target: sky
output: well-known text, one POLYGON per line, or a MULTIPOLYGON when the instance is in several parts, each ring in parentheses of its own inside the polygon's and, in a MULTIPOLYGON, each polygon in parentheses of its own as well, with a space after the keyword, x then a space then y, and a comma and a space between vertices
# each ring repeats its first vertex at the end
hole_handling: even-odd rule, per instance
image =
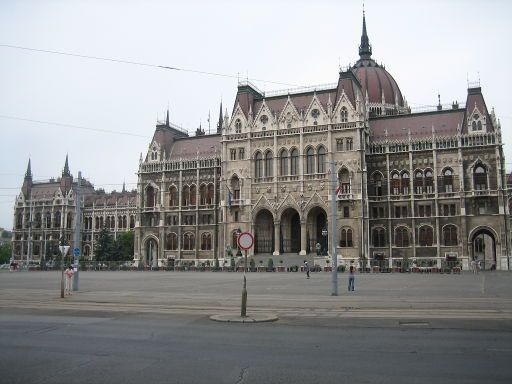
MULTIPOLYGON (((240 1, 61 0, 49 1, 0 0, 0 227, 12 229, 14 200, 21 187, 30 157, 34 181, 60 176, 68 153, 71 172, 76 178, 78 171, 98 188, 121 190, 124 181, 128 189, 136 188, 139 155, 147 151, 158 118, 163 120, 168 107, 171 121, 194 133, 199 124, 208 132, 208 115, 212 131, 216 129, 220 100, 231 115, 239 79, 248 79, 263 91, 337 82, 339 69, 357 61, 362 25, 362 1, 344 0, 240 1), (136 64, 49 53, 12 47, 19 47, 126 61, 136 64), (164 69, 157 66, 175 67, 183 70, 164 69)), ((512 82, 510 66, 512 59, 512 2, 495 0, 485 1, 439 0, 419 1, 403 0, 365 0, 367 29, 375 61, 385 64, 412 108, 437 104, 438 92, 442 103, 465 102, 468 82, 479 81, 489 110, 493 106, 501 121, 507 168, 512 170, 512 112, 508 95, 512 82)))

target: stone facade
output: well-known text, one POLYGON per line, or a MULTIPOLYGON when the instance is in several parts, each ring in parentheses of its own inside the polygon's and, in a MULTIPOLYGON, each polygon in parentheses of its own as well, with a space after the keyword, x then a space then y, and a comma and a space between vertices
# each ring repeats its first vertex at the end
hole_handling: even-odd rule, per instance
MULTIPOLYGON (((33 181, 30 160, 28 165, 22 189, 15 202, 13 232, 12 238, 13 250, 12 259, 20 263, 30 262, 37 263, 48 259, 58 252, 58 247, 63 238, 66 244, 74 246, 76 195, 78 180, 70 174, 67 156, 64 169, 60 178, 41 181, 33 181)), ((134 228, 136 207, 135 209, 136 192, 115 192, 108 194, 101 190, 95 190, 93 185, 85 179, 81 179, 80 198, 82 206, 81 218, 80 247, 83 256, 92 261, 94 255, 94 242, 102 226, 107 226, 116 238, 118 231, 126 231, 134 228)))

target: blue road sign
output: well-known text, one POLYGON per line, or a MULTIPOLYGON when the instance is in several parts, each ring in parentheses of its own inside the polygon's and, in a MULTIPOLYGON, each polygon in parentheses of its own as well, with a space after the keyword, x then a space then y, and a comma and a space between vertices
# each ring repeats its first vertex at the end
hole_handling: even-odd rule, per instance
POLYGON ((79 256, 80 254, 80 249, 77 247, 73 249, 73 252, 74 256, 79 256))

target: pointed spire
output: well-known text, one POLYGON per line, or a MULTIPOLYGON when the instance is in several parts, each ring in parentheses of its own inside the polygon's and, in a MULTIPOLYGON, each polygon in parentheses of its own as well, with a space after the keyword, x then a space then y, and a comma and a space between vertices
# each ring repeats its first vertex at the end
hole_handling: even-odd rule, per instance
POLYGON ((217 133, 221 133, 223 124, 223 116, 222 105, 222 101, 221 99, 220 105, 219 118, 217 126, 217 133))
POLYGON ((64 167, 62 174, 63 177, 68 176, 68 177, 71 176, 68 163, 68 154, 66 154, 65 166, 64 167))
POLYGON ((126 192, 125 181, 123 181, 123 183, 122 192, 125 193, 126 192))
POLYGON ((25 176, 25 179, 32 179, 31 164, 31 159, 29 158, 27 169, 25 176))
POLYGON ((367 33, 365 17, 365 12, 363 8, 363 26, 361 40, 361 44, 359 47, 359 51, 360 59, 370 59, 371 57, 372 52, 372 48, 370 44, 369 43, 369 39, 367 33))
POLYGON ((169 127, 170 127, 169 112, 169 108, 167 109, 166 118, 166 126, 169 127))

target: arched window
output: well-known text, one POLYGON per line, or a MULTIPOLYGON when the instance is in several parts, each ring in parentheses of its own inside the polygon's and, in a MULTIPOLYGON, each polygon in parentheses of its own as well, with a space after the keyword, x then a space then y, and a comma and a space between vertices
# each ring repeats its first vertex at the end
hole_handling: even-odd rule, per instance
POLYGON ((375 172, 373 176, 373 180, 374 190, 375 196, 381 196, 383 195, 382 180, 382 176, 379 172, 375 172))
POLYGON ((374 228, 372 233, 373 245, 375 247, 384 247, 385 245, 385 232, 384 228, 374 228))
POLYGON ((115 216, 111 216, 111 229, 114 229, 115 227, 115 216))
POLYGON ((340 118, 342 123, 347 122, 348 120, 348 112, 346 108, 344 107, 341 108, 340 118))
POLYGON ((341 231, 340 241, 339 243, 341 248, 353 247, 352 230, 353 229, 347 228, 342 228, 341 231))
POLYGON ((340 188, 340 193, 343 194, 350 194, 351 192, 351 187, 349 171, 345 168, 343 168, 339 171, 338 176, 338 184, 340 188))
POLYGON ((263 176, 263 163, 262 154, 261 152, 257 152, 255 156, 255 178, 262 178, 263 176))
POLYGON ((174 207, 178 206, 179 201, 178 203, 177 189, 175 186, 171 186, 169 192, 169 205, 170 207, 174 207))
POLYGON ((400 178, 398 172, 393 172, 391 175, 391 184, 392 194, 395 195, 399 195, 400 193, 400 178))
POLYGON ((206 203, 207 204, 209 205, 214 203, 214 185, 212 184, 208 184, 207 188, 207 192, 206 203))
POLYGON ((293 175, 297 175, 299 170, 299 157, 298 150, 295 148, 291 150, 290 157, 290 161, 291 159, 290 166, 290 174, 293 175))
POLYGON ((176 233, 170 233, 166 235, 166 249, 169 250, 177 250, 177 237, 176 233))
POLYGON ((426 170, 425 173, 424 177, 425 187, 425 191, 427 194, 431 194, 434 193, 433 176, 433 174, 431 170, 426 170))
POLYGON ((283 149, 280 154, 280 174, 281 176, 285 176, 288 175, 288 151, 285 149, 283 149))
POLYGON ((99 220, 100 226, 100 228, 103 228, 104 226, 104 217, 102 216, 100 216, 100 222, 99 220))
POLYGON ((123 220, 122 216, 118 216, 118 228, 123 228, 123 220))
POLYGON ((197 189, 195 185, 192 185, 190 188, 190 205, 196 206, 196 199, 197 189))
POLYGON ((407 172, 403 172, 401 176, 401 193, 404 195, 408 195, 409 193, 409 173, 407 172))
POLYGON ((207 190, 206 185, 205 186, 204 184, 200 186, 200 205, 206 205, 207 194, 207 190))
POLYGON ((456 246, 458 245, 458 241, 457 228, 453 225, 446 225, 443 229, 443 242, 445 246, 456 246))
POLYGON ((448 168, 443 171, 443 180, 444 192, 449 193, 453 192, 453 173, 451 169, 448 168))
POLYGON ((35 216, 35 228, 41 228, 42 224, 42 216, 40 212, 37 212, 35 216))
POLYGON ((194 234, 190 233, 185 233, 183 236, 183 250, 194 250, 195 248, 195 238, 194 234))
POLYGON ((201 237, 201 250, 211 250, 212 246, 211 235, 210 233, 203 233, 201 237))
POLYGON ((484 166, 480 165, 478 165, 474 170, 474 190, 486 190, 488 189, 487 180, 487 172, 484 166))
POLYGON ((422 246, 432 246, 433 244, 433 231, 432 227, 424 225, 424 226, 420 227, 419 232, 419 245, 422 246))
POLYGON ((60 228, 61 224, 61 215, 60 211, 56 211, 54 215, 54 228, 60 228))
POLYGON ((238 247, 238 237, 239 233, 238 230, 236 230, 232 232, 232 242, 231 246, 233 250, 236 250, 238 247))
POLYGON ((130 229, 133 229, 135 226, 135 218, 132 214, 130 217, 130 229))
POLYGON ((232 199, 235 200, 239 200, 240 198, 240 182, 239 178, 235 175, 234 175, 231 180, 232 199))
POLYGON ((123 217, 123 225, 122 227, 126 229, 127 227, 127 217, 125 214, 123 217))
POLYGON ((273 154, 271 151, 267 151, 265 154, 265 177, 272 177, 273 175, 273 154))
POLYGON ((188 206, 190 202, 190 190, 189 186, 184 186, 182 190, 182 206, 188 206))
POLYGON ((145 207, 150 208, 155 206, 155 192, 153 187, 152 186, 148 186, 146 189, 146 194, 145 207))
POLYGON ((242 128, 242 124, 240 119, 237 119, 235 122, 235 133, 241 133, 242 128))
POLYGON ((106 219, 106 228, 110 228, 110 216, 107 216, 106 219))
POLYGON ((317 154, 317 165, 318 173, 325 173, 326 163, 325 165, 326 157, 326 151, 324 147, 322 146, 321 145, 318 149, 317 154))
POLYGON ((315 157, 313 147, 312 149, 311 147, 307 149, 306 154, 306 174, 310 174, 314 173, 315 167, 315 157))
POLYGON ((100 229, 100 224, 99 217, 96 217, 95 220, 95 229, 100 229))
POLYGON ((395 231, 395 246, 398 247, 408 247, 409 245, 409 232, 407 228, 405 227, 398 227, 395 231))
POLYGON ((424 182, 423 177, 423 173, 420 171, 416 171, 415 173, 414 182, 415 194, 422 194, 423 192, 423 186, 424 182))
POLYGON ((23 224, 23 215, 20 213, 17 215, 16 224, 17 229, 21 229, 23 224))
POLYGON ((46 214, 46 228, 51 228, 51 213, 48 211, 46 214))

